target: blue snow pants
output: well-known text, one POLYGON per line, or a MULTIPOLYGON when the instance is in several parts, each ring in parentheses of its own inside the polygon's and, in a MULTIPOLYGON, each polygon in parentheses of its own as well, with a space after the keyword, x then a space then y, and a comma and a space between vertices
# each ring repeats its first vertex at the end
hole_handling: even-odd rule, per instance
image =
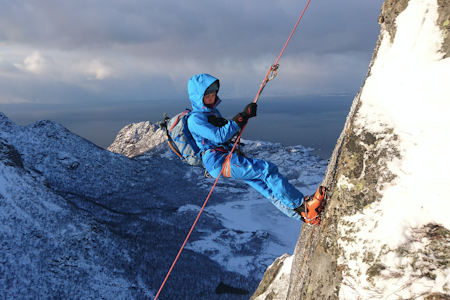
MULTIPOLYGON (((280 174, 276 165, 265 160, 248 158, 233 153, 231 159, 230 164, 231 178, 240 179, 247 183, 268 199, 281 211, 289 217, 296 220, 300 220, 300 216, 292 209, 299 207, 303 202, 303 194, 290 184, 287 179, 280 174)), ((215 148, 204 153, 202 159, 205 166, 210 175, 217 179, 222 169, 222 166, 229 152, 217 151, 215 148)))

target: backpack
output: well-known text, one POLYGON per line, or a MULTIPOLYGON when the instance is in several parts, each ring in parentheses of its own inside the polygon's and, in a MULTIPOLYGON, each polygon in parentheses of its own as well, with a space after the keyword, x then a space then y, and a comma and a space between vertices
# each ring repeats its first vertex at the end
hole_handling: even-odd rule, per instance
POLYGON ((167 117, 167 114, 164 114, 164 121, 160 125, 161 128, 165 128, 168 143, 171 149, 183 162, 188 164, 192 166, 202 166, 203 164, 201 159, 199 155, 200 149, 199 149, 188 128, 187 120, 189 116, 193 113, 190 109, 186 109, 186 110, 178 114, 172 118, 167 117))

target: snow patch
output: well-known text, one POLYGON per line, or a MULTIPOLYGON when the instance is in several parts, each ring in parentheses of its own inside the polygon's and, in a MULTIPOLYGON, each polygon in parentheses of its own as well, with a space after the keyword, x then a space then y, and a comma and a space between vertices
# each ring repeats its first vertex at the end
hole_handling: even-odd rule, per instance
MULTIPOLYGON (((450 162, 447 158, 448 139, 442 139, 449 134, 450 122, 448 115, 450 108, 450 59, 442 59, 443 55, 440 51, 443 35, 436 23, 438 15, 437 1, 410 0, 407 7, 398 17, 396 37, 392 45, 387 32, 382 31, 382 40, 376 60, 366 81, 361 96, 361 106, 355 125, 377 135, 392 129, 399 139, 398 143, 401 159, 393 159, 388 165, 390 171, 398 177, 383 192, 381 201, 371 205, 356 215, 344 218, 340 227, 343 238, 339 241, 344 254, 339 260, 345 276, 340 291, 340 299, 367 299, 371 297, 386 299, 408 299, 435 292, 448 293, 450 268, 436 264, 431 276, 415 264, 421 260, 420 251, 424 252, 428 244, 424 242, 414 242, 417 231, 424 230, 426 224, 436 224, 450 229, 450 201, 444 188, 450 186, 450 162)), ((346 185, 345 179, 341 179, 340 185, 346 185)), ((444 239, 441 247, 447 247, 444 239)))

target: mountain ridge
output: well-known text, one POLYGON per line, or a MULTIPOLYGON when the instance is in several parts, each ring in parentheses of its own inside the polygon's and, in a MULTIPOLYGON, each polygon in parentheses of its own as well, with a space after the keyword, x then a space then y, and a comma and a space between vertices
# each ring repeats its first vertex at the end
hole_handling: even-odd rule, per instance
MULTIPOLYGON (((164 143, 152 148, 133 158, 105 150, 72 133, 56 122, 45 120, 23 127, 15 124, 0 112, 0 214, 2 238, 0 242, 0 284, 5 298, 42 299, 59 297, 74 298, 95 298, 140 299, 153 297, 178 251, 197 213, 185 207, 201 205, 212 184, 212 179, 204 178, 202 169, 183 165, 164 143)), ((269 261, 286 251, 293 251, 295 234, 281 235, 284 228, 295 231, 300 229, 300 224, 283 216, 265 199, 251 191, 243 182, 225 179, 218 186, 189 243, 163 292, 162 299, 246 299, 241 290, 252 292, 269 261), (227 212, 247 211, 257 215, 262 221, 245 225, 234 224, 227 212), (238 290, 240 294, 215 294, 218 286, 229 286, 238 290), (202 240, 214 247, 206 250, 201 247, 202 240), (237 272, 236 263, 245 272, 237 272), (184 288, 178 289, 181 282, 184 288), (272 223, 264 225, 270 219, 272 223)), ((310 149, 301 146, 289 147, 257 141, 247 141, 249 153, 270 157, 280 162, 280 168, 287 170, 291 179, 298 184, 302 171, 305 176, 304 189, 321 181, 327 162, 309 154, 310 149)))

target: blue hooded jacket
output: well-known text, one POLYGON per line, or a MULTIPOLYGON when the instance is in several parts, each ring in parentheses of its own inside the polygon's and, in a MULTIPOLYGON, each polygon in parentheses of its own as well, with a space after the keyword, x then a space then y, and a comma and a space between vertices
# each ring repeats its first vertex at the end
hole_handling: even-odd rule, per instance
POLYGON ((224 145, 240 128, 235 121, 229 120, 227 124, 221 127, 217 127, 207 121, 210 115, 214 115, 219 118, 222 117, 217 107, 220 104, 221 100, 217 97, 213 108, 206 107, 203 102, 204 93, 209 86, 216 81, 219 82, 218 79, 208 74, 198 74, 191 78, 188 83, 188 90, 190 99, 194 113, 188 118, 188 127, 195 141, 201 152, 223 146, 228 147, 224 145))

